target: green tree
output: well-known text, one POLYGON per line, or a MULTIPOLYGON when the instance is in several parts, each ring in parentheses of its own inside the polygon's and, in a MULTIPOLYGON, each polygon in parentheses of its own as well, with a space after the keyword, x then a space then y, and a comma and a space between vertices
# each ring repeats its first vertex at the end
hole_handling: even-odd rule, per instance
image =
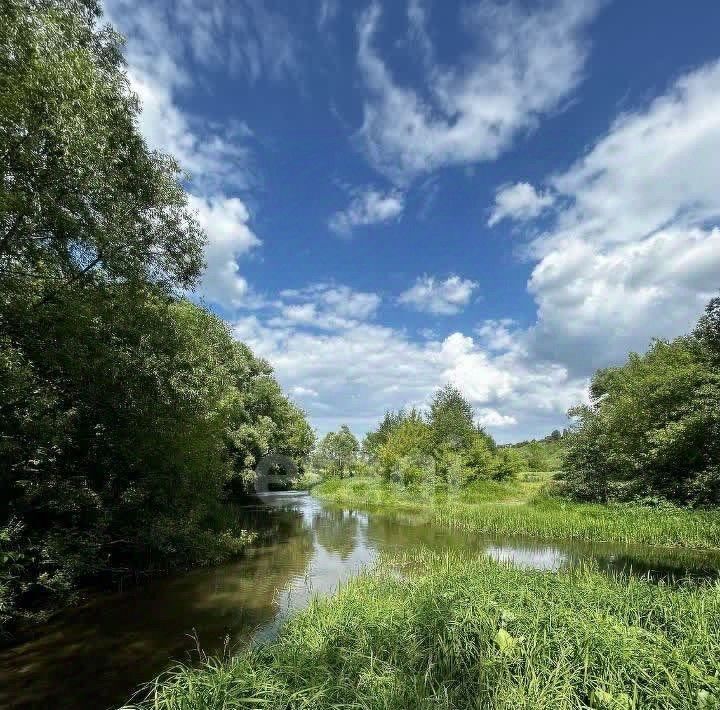
POLYGON ((450 383, 435 392, 431 402, 429 420, 434 443, 439 448, 447 448, 454 452, 469 448, 476 431, 473 421, 474 412, 471 404, 464 398, 459 390, 450 383))
POLYGON ((129 89, 117 34, 97 27, 98 4, 79 0, 8 0, 0 6, 0 414, 0 557, 8 563, 0 568, 0 615, 50 610, 70 600, 79 583, 116 570, 216 561, 237 551, 244 542, 229 504, 237 474, 246 470, 260 452, 276 451, 304 459, 312 444, 312 434, 303 415, 282 394, 268 365, 233 340, 226 323, 176 295, 196 283, 201 271, 204 236, 188 206, 175 160, 149 151, 137 130, 138 102, 129 89))
POLYGON ((381 448, 387 441, 389 437, 396 428, 403 423, 408 416, 412 417, 416 416, 415 409, 409 415, 402 409, 396 412, 392 411, 386 411, 382 420, 375 431, 368 432, 363 439, 361 449, 362 453, 371 465, 376 464, 378 455, 381 448))
POLYGON ((466 484, 473 481, 486 479, 491 477, 493 472, 494 453, 493 452, 492 440, 488 441, 489 437, 483 432, 478 432, 474 437, 469 447, 464 455, 464 463, 467 471, 466 476, 466 484))
POLYGON ((548 471, 548 460, 546 454, 545 447, 539 442, 534 441, 524 450, 527 458, 527 468, 531 471, 548 471))
POLYGON ((341 477, 352 476, 357 464, 360 447, 358 441, 347 425, 342 425, 337 432, 328 432, 321 440, 313 457, 313 464, 316 469, 327 476, 337 476, 341 477))
POLYGON ((378 459, 383 477, 409 485, 418 483, 430 476, 433 470, 432 452, 433 448, 430 428, 417 413, 407 418, 394 429, 379 450, 378 459))
POLYGON ((510 480, 514 478, 522 471, 523 465, 523 461, 522 457, 515 449, 507 447, 503 447, 498 449, 491 466, 491 476, 494 480, 501 481, 510 480))
POLYGON ((591 404, 571 410, 577 424, 569 438, 565 464, 569 491, 577 498, 599 500, 658 497, 682 503, 720 504, 720 376, 715 351, 718 302, 716 298, 711 302, 693 335, 668 342, 656 340, 644 355, 632 353, 624 366, 597 371, 591 383, 591 404))

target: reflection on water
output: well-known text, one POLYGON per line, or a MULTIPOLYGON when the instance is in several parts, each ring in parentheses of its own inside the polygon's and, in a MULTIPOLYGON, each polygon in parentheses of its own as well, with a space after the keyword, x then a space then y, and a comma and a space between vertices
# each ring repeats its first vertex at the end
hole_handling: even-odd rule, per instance
POLYGON ((466 532, 449 530, 428 524, 422 517, 367 514, 324 505, 305 494, 287 493, 266 496, 267 505, 246 508, 247 527, 262 531, 266 543, 249 552, 243 560, 217 568, 196 570, 175 578, 161 579, 133 592, 101 596, 85 607, 67 613, 36 631, 32 639, 0 653, 0 708, 105 708, 120 705, 136 687, 166 669, 169 659, 188 660, 195 645, 193 633, 206 653, 221 652, 227 638, 231 644, 272 636, 288 614, 306 605, 313 594, 328 593, 363 567, 370 566, 381 552, 406 551, 424 547, 439 551, 450 548, 490 556, 498 560, 535 569, 557 570, 589 561, 606 572, 644 574, 656 579, 717 575, 720 560, 700 553, 615 546, 482 538, 466 532))

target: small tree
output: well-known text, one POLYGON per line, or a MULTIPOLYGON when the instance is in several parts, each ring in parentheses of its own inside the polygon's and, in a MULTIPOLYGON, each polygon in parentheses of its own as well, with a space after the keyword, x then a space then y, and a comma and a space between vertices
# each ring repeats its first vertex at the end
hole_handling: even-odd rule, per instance
POLYGON ((497 452, 492 465, 492 479, 499 481, 503 481, 513 479, 520 473, 523 467, 523 462, 522 458, 518 452, 511 448, 500 448, 497 452))
POLYGON ((337 432, 328 432, 319 444, 313 460, 315 467, 326 475, 335 475, 341 477, 352 476, 355 470, 358 461, 359 445, 358 441, 347 425, 342 425, 337 432))
POLYGON ((460 451, 469 447, 476 432, 473 421, 473 409, 471 404, 466 400, 458 389, 452 385, 448 384, 435 393, 431 403, 429 422, 431 428, 433 441, 437 447, 446 447, 454 451, 460 451))
POLYGON ((466 470, 466 483, 489 478, 492 476, 494 456, 486 434, 478 432, 477 436, 474 436, 470 446, 464 454, 464 462, 466 470))
POLYGON ((407 419, 394 429, 388 438, 386 443, 379 449, 378 457, 383 477, 401 482, 406 485, 418 482, 429 474, 432 468, 432 460, 430 454, 432 449, 431 434, 428 425, 418 416, 407 419))
POLYGON ((548 460, 543 445, 538 442, 532 442, 527 449, 527 466, 530 471, 544 471, 548 470, 548 460))

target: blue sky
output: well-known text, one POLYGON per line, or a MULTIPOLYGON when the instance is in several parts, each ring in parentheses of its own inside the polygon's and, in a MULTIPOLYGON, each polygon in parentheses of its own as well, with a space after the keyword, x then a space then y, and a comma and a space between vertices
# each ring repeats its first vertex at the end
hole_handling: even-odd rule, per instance
POLYGON ((594 368, 622 362, 629 349, 644 350, 652 336, 671 337, 688 331, 720 284, 720 3, 708 0, 652 3, 590 0, 464 0, 349 1, 105 0, 106 17, 127 37, 126 55, 132 84, 144 107, 139 126, 151 146, 175 154, 188 172, 189 202, 208 233, 207 270, 196 296, 232 323, 235 334, 274 365, 278 378, 321 433, 347 422, 359 436, 376 423, 385 409, 426 404, 435 387, 453 381, 474 404, 477 419, 502 442, 543 435, 567 424, 566 408, 583 400, 594 368))

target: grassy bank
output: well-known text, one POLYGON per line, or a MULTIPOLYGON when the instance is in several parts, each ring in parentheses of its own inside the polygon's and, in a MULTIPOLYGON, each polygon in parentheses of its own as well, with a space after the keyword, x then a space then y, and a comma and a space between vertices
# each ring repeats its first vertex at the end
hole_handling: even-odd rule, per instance
POLYGON ((458 492, 442 493, 385 483, 377 478, 331 479, 313 489, 313 494, 337 504, 361 509, 421 513, 427 516, 429 522, 492 535, 512 535, 548 539, 630 543, 703 549, 720 549, 720 512, 665 508, 658 509, 635 506, 573 503, 543 494, 545 484, 541 476, 533 476, 531 481, 484 482, 458 492))
POLYGON ((317 601, 287 623, 277 640, 224 661, 209 661, 200 669, 178 667, 159 679, 143 708, 175 710, 259 707, 282 708, 517 708, 538 709, 620 708, 707 709, 720 707, 720 586, 673 588, 632 579, 622 581, 586 570, 557 573, 520 571, 488 560, 429 556, 393 562, 392 569, 406 565, 406 575, 391 574, 386 560, 376 572, 354 579, 334 597, 317 601))

